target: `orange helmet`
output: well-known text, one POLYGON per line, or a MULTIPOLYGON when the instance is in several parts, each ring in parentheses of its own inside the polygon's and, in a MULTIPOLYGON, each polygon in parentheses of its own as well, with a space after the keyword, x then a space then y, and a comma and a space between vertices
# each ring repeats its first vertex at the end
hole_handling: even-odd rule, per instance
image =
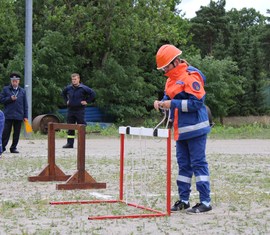
POLYGON ((166 66, 170 64, 176 57, 182 54, 182 51, 177 48, 173 45, 169 44, 164 44, 166 45, 161 46, 158 51, 156 55, 156 57, 157 69, 161 69, 166 66))

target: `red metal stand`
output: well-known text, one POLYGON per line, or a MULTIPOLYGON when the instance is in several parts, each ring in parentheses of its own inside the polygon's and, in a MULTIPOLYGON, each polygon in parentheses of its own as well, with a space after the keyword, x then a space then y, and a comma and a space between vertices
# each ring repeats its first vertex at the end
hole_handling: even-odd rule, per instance
POLYGON ((134 207, 142 210, 152 212, 150 213, 139 214, 125 215, 116 215, 94 216, 89 216, 88 219, 91 220, 115 219, 132 218, 144 218, 155 217, 170 216, 171 212, 170 208, 171 200, 171 132, 168 128, 167 139, 167 160, 166 187, 166 213, 133 203, 129 203, 123 200, 124 184, 124 149, 125 145, 124 143, 125 137, 125 133, 120 133, 120 168, 119 191, 119 200, 106 200, 72 201, 50 202, 51 205, 58 205, 81 204, 87 204, 108 203, 120 203, 125 204, 128 206, 134 207))

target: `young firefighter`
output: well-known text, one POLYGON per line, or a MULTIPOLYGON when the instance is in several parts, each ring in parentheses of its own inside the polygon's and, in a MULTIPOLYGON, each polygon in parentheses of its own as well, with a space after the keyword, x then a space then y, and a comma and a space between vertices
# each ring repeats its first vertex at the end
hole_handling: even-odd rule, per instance
POLYGON ((160 47, 156 55, 157 70, 163 70, 167 79, 165 87, 165 95, 161 101, 156 100, 153 107, 157 110, 160 108, 171 109, 174 132, 174 138, 176 141, 176 156, 179 170, 177 180, 179 198, 170 210, 175 211, 187 209, 187 213, 200 213, 212 210, 211 206, 209 172, 208 165, 205 152, 207 135, 210 131, 208 116, 206 107, 204 103, 205 97, 204 83, 205 77, 198 69, 188 65, 186 61, 180 59, 179 57, 183 52, 173 45, 167 44, 160 47), (190 204, 191 180, 194 173, 196 180, 196 188, 199 192, 200 202, 190 209, 190 204))

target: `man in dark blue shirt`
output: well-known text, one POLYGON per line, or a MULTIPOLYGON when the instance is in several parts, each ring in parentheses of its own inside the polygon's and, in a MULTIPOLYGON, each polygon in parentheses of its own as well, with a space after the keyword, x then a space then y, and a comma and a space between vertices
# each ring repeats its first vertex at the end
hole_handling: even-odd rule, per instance
MULTIPOLYGON (((95 92, 90 88, 87 86, 80 83, 80 75, 76 73, 75 73, 71 75, 71 84, 64 88, 62 95, 68 108, 67 121, 67 123, 76 124, 74 123, 81 124, 85 124, 86 126, 85 117, 85 108, 88 103, 94 100, 95 96, 95 92)), ((67 144, 62 147, 64 148, 73 148, 75 136, 75 131, 73 130, 68 130, 68 133, 67 144)))
POLYGON ((10 153, 20 153, 17 149, 17 145, 19 141, 20 134, 22 122, 23 121, 28 119, 28 105, 25 90, 21 87, 19 85, 21 77, 19 73, 15 72, 10 74, 11 85, 5 86, 2 91, 0 95, 0 101, 4 106, 5 124, 2 137, 2 143, 3 153, 6 149, 6 146, 9 140, 12 128, 13 126, 13 139, 12 144, 10 148, 10 153))

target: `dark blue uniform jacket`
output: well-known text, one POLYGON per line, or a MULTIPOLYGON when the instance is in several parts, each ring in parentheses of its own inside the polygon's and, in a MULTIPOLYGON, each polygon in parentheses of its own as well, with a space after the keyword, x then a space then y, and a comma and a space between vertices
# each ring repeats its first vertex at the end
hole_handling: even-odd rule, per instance
POLYGON ((4 87, 0 95, 0 102, 5 105, 4 106, 4 110, 3 111, 5 115, 5 119, 23 120, 24 118, 28 118, 28 105, 25 91, 22 87, 18 87, 17 91, 15 91, 11 85, 4 87), (13 95, 17 96, 17 98, 14 102, 11 98, 12 94, 13 95))
POLYGON ((84 109, 85 105, 83 105, 82 106, 81 101, 85 101, 88 103, 89 103, 94 100, 95 96, 95 92, 90 88, 89 87, 82 84, 80 84, 80 85, 76 87, 72 85, 67 85, 69 86, 65 87, 62 93, 62 95, 66 103, 68 102, 68 109, 73 110, 79 110, 84 109))

